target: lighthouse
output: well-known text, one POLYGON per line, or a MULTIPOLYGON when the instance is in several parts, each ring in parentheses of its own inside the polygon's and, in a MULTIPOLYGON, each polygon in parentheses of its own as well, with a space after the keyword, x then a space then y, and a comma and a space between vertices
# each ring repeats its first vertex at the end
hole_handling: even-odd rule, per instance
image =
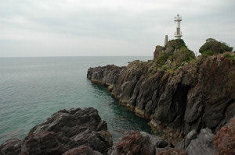
POLYGON ((180 23, 182 20, 181 16, 178 14, 177 15, 174 19, 174 20, 176 23, 176 31, 174 35, 176 39, 181 39, 182 35, 182 32, 180 30, 180 23))

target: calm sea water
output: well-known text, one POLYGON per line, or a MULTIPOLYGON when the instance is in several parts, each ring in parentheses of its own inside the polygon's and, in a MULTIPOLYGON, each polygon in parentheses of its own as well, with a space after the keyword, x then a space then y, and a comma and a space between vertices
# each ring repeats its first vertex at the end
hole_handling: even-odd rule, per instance
POLYGON ((129 62, 137 59, 142 60, 147 60, 152 58, 150 57, 45 57, 41 58, 0 58, 0 144, 10 138, 23 138, 33 126, 43 122, 54 113, 62 109, 67 109, 81 107, 93 107, 98 109, 101 118, 107 122, 109 130, 113 136, 115 142, 125 130, 143 130, 149 132, 151 131, 146 121, 137 117, 132 113, 127 111, 124 107, 120 106, 116 100, 112 98, 106 88, 92 84, 86 77, 86 74, 89 67, 104 66, 102 65, 113 64, 120 66, 127 65, 129 62))

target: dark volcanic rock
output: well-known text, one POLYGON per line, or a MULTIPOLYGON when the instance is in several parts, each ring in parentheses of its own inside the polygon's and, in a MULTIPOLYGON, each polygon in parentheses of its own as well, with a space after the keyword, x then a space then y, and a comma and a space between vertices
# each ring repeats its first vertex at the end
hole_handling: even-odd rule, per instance
POLYGON ((228 123, 217 132, 215 138, 214 142, 217 153, 217 154, 222 155, 234 155, 235 153, 235 117, 233 117, 228 123))
MULTIPOLYGON (((54 114, 45 122, 34 127, 25 138, 21 141, 9 141, 5 143, 0 146, 0 151, 2 155, 13 154, 17 154, 21 152, 21 155, 57 155, 62 154, 68 150, 82 146, 89 148, 89 147, 96 151, 96 154, 98 155, 97 151, 103 153, 107 152, 112 145, 112 137, 107 130, 107 126, 106 122, 102 121, 99 115, 97 110, 93 108, 87 108, 83 109, 77 108, 79 109, 62 110, 54 114)), ((71 152, 76 152, 77 149, 74 150, 71 152)), ((83 148, 79 148, 80 152, 83 148)))
POLYGON ((183 155, 187 155, 187 152, 184 150, 180 149, 172 148, 172 144, 157 136, 153 135, 151 135, 145 132, 133 131, 128 131, 121 137, 118 143, 113 146, 112 150, 110 150, 108 154, 111 155, 169 155, 174 154, 183 155))
POLYGON ((152 144, 149 136, 145 134, 143 136, 140 132, 136 131, 131 131, 127 132, 121 137, 119 141, 113 148, 109 153, 111 155, 125 155, 123 154, 138 155, 142 154, 149 155, 154 155, 155 153, 155 149, 153 144, 152 144))
POLYGON ((188 155, 188 154, 185 150, 173 148, 167 148, 163 149, 158 149, 156 153, 156 155, 188 155))
POLYGON ((37 155, 45 154, 56 155, 61 154, 66 151, 66 148, 63 147, 58 140, 58 139, 55 133, 53 132, 44 131, 39 134, 29 134, 23 141, 21 148, 21 152, 28 155, 32 155, 30 154, 37 155))
POLYGON ((160 53, 164 51, 165 48, 161 46, 157 45, 159 46, 156 46, 154 53, 154 59, 156 59, 159 55, 160 53))
POLYGON ((102 154, 96 151, 95 151, 91 148, 87 146, 79 146, 81 147, 71 149, 71 150, 66 151, 63 155, 102 155, 102 154))
POLYGON ((0 146, 0 154, 3 155, 18 155, 21 151, 21 145, 22 141, 18 139, 12 139, 8 140, 0 146))
POLYGON ((87 76, 93 82, 97 82, 109 86, 112 96, 119 100, 119 103, 127 107, 137 115, 144 118, 150 119, 150 124, 154 132, 166 132, 165 136, 175 141, 175 145, 183 137, 193 130, 198 132, 204 128, 210 128, 214 134, 217 131, 231 118, 235 115, 235 60, 226 59, 222 54, 220 55, 205 57, 200 57, 194 62, 183 65, 176 71, 172 73, 161 70, 156 70, 154 73, 154 63, 151 61, 146 62, 136 61, 130 63, 127 67, 108 66, 93 68, 89 68, 87 76))

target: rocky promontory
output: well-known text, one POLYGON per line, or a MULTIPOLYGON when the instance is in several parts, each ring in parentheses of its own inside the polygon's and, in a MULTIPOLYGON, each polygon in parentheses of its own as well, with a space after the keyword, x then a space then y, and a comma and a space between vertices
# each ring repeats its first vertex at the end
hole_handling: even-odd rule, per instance
POLYGON ((33 127, 26 137, 22 139, 10 139, 0 145, 0 155, 106 155, 199 155, 212 155, 216 154, 221 155, 231 155, 235 154, 235 67, 235 54, 230 47, 213 39, 209 38, 205 44, 200 49, 201 56, 196 57, 193 52, 188 49, 183 40, 177 40, 169 41, 165 47, 157 46, 154 53, 154 60, 150 60, 146 62, 136 60, 123 67, 111 65, 100 67, 90 68, 87 73, 87 77, 92 82, 106 86, 111 93, 112 96, 118 100, 120 104, 126 107, 137 115, 146 119, 151 127, 155 135, 139 131, 128 131, 113 145, 112 136, 108 131, 106 122, 101 119, 97 110, 93 108, 62 110, 55 113, 43 123, 33 127))
POLYGON ((235 54, 232 52, 222 52, 213 54, 213 49, 220 46, 224 49, 225 44, 217 44, 216 40, 210 39, 202 48, 208 50, 200 56, 196 57, 186 46, 182 40, 171 41, 164 47, 157 46, 155 52, 155 58, 146 62, 137 60, 129 63, 127 66, 121 67, 110 65, 88 69, 87 77, 92 82, 107 86, 110 91, 112 96, 118 100, 120 104, 125 106, 139 116, 147 119, 154 132, 160 134, 169 140, 175 145, 183 139, 191 132, 200 133, 202 129, 209 129, 213 135, 224 126, 235 114, 235 54))

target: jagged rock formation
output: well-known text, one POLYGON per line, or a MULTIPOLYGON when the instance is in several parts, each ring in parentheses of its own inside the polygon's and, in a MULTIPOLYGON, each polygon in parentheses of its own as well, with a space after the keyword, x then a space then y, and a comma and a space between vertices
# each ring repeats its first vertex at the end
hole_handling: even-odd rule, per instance
POLYGON ((88 70, 87 77, 93 82, 108 86, 108 88, 111 92, 112 96, 119 100, 120 104, 124 105, 141 117, 148 119, 154 132, 164 132, 166 137, 170 138, 174 144, 181 140, 176 138, 183 137, 191 131, 194 130, 199 133, 202 128, 209 128, 214 133, 220 129, 229 119, 235 115, 235 60, 226 58, 223 54, 207 57, 198 57, 195 61, 184 64, 172 72, 156 69, 153 73, 154 67, 154 61, 143 62, 139 61, 132 62, 126 67, 119 67, 112 65, 101 67, 91 68, 88 70))
POLYGON ((173 148, 171 144, 163 139, 157 136, 148 134, 149 133, 134 131, 128 131, 121 137, 118 143, 113 146, 113 147, 109 152, 109 154, 114 155, 122 155, 126 154, 135 155, 166 155, 170 154, 187 155, 187 153, 185 150, 181 149, 173 148))
POLYGON ((107 126, 106 122, 102 121, 99 115, 97 110, 93 108, 87 108, 83 109, 77 108, 79 109, 62 110, 54 114, 45 122, 34 127, 29 133, 23 140, 9 140, 0 146, 0 154, 3 155, 59 155, 64 153, 64 155, 74 155, 78 152, 83 153, 98 155, 102 153, 106 153, 112 145, 112 138, 111 134, 107 130, 107 126))
POLYGON ((216 133, 215 139, 214 141, 216 149, 218 154, 230 155, 234 155, 235 153, 235 117, 233 117, 229 122, 216 133))

